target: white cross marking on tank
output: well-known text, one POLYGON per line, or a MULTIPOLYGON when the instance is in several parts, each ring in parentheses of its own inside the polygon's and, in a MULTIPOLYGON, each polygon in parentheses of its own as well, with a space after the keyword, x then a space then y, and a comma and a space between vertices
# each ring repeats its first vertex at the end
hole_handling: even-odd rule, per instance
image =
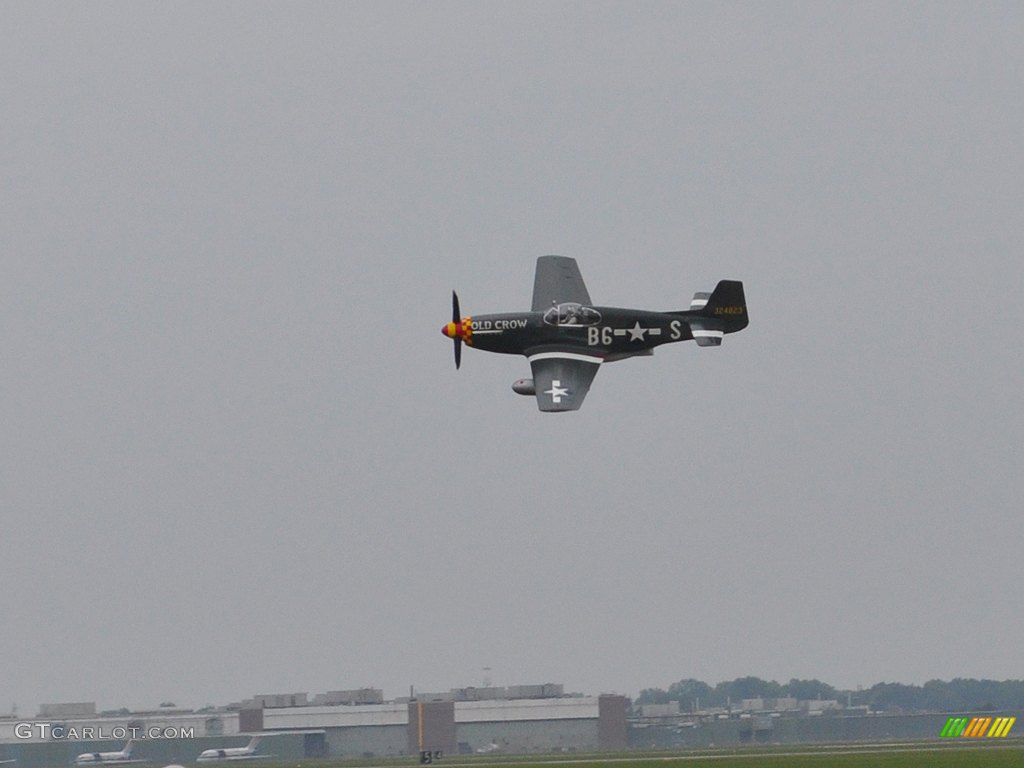
POLYGON ((553 403, 558 404, 561 402, 561 397, 564 396, 568 397, 568 388, 562 388, 560 380, 553 380, 551 389, 545 391, 544 393, 552 395, 552 399, 553 403))

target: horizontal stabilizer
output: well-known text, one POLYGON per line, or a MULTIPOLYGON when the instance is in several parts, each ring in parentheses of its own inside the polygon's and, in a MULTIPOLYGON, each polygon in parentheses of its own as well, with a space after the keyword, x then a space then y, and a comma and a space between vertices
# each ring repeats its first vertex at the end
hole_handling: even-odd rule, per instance
POLYGON ((711 322, 696 320, 690 322, 691 331, 694 339, 698 346, 704 347, 715 346, 721 346, 724 333, 720 324, 711 322))
POLYGON ((690 306, 690 311, 704 309, 711 295, 709 292, 699 292, 695 293, 690 306))

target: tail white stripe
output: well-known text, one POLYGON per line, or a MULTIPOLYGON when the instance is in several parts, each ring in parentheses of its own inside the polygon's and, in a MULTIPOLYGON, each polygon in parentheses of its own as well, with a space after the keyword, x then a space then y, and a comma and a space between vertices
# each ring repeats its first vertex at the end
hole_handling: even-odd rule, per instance
POLYGON ((569 352, 544 352, 528 356, 528 361, 532 363, 534 361, 550 359, 565 359, 597 364, 601 364, 604 358, 588 355, 569 352))

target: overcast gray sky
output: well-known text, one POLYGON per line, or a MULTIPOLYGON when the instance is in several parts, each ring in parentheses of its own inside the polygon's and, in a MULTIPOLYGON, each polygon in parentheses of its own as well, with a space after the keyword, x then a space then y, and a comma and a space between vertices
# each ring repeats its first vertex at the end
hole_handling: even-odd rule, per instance
POLYGON ((31 715, 40 702, 94 700, 103 708, 221 703, 258 693, 380 686, 388 696, 467 685, 562 681, 568 690, 633 694, 683 678, 820 678, 840 687, 963 677, 1021 678, 1024 334, 1024 101, 1024 7, 1019 3, 17 3, 1 6, 0 304, 2 443, 0 447, 0 706, 31 715), (577 258, 596 304, 679 310, 722 278, 744 280, 752 324, 716 350, 681 344, 601 370, 580 413, 545 415, 509 387, 529 370, 525 359, 466 351, 459 373, 441 331, 456 287, 466 314, 529 308, 535 258, 550 252, 577 258))

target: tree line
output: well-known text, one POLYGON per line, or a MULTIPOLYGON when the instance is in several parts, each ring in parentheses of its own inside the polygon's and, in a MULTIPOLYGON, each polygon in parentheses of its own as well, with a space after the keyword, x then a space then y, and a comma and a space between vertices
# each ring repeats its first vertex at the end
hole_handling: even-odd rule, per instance
POLYGON ((896 683, 878 683, 867 689, 841 690, 821 681, 793 679, 784 684, 755 677, 744 677, 729 681, 720 682, 713 687, 696 679, 684 679, 670 685, 667 690, 656 688, 644 689, 636 699, 635 704, 656 704, 677 701, 682 712, 733 705, 738 707, 742 699, 766 699, 793 698, 799 700, 837 700, 843 706, 867 706, 873 711, 901 711, 958 712, 1024 709, 1024 680, 997 680, 958 678, 949 681, 931 680, 921 686, 896 683))

